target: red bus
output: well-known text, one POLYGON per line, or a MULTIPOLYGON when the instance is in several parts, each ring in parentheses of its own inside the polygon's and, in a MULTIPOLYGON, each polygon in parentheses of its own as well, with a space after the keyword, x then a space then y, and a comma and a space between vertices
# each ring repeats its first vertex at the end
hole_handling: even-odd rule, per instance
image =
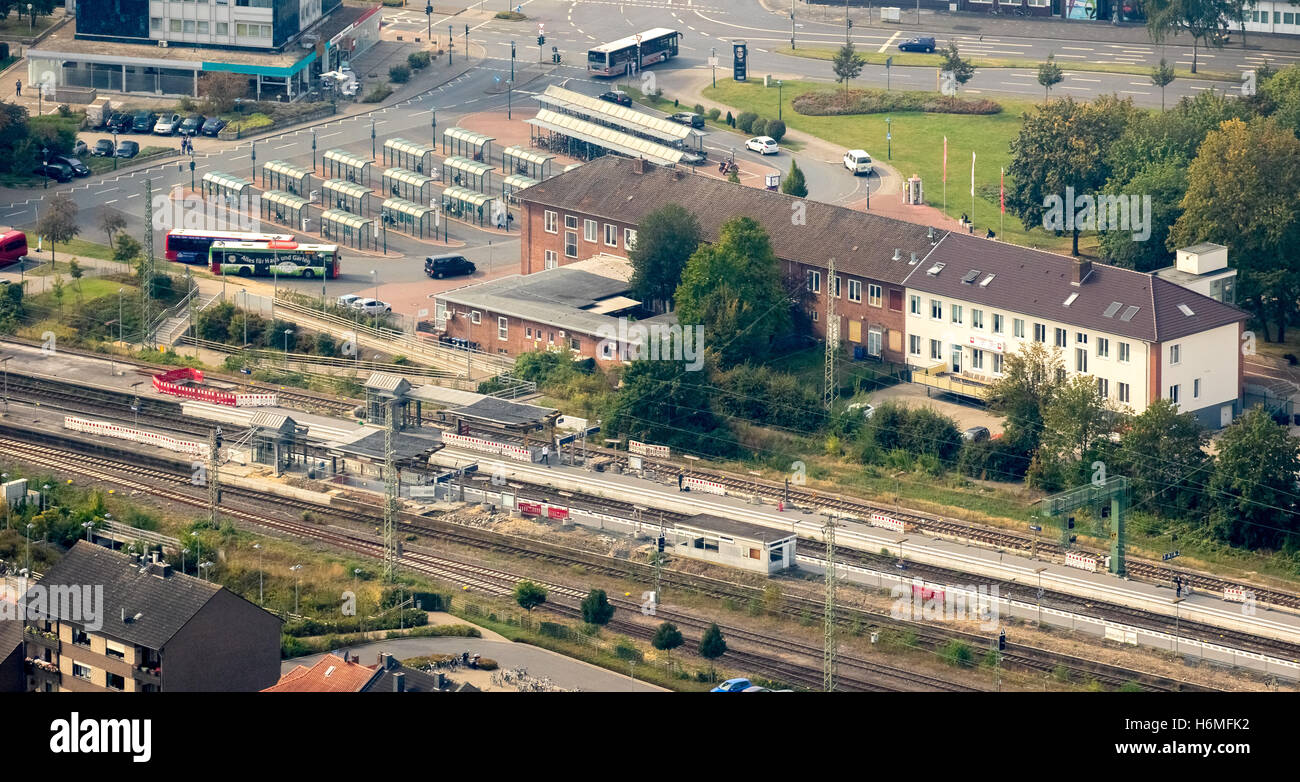
POLYGON ((21 261, 28 253, 27 239, 23 232, 13 230, 0 233, 0 267, 4 267, 21 261))
POLYGON ((176 229, 167 232, 164 245, 166 260, 186 263, 207 263, 209 259, 209 251, 213 243, 218 241, 241 242, 295 242, 295 236, 282 234, 264 234, 247 232, 190 230, 176 229))
POLYGON ((588 53, 588 74, 603 76, 616 76, 638 71, 643 67, 667 60, 678 54, 680 33, 670 28, 654 28, 637 35, 621 39, 590 49, 588 53))

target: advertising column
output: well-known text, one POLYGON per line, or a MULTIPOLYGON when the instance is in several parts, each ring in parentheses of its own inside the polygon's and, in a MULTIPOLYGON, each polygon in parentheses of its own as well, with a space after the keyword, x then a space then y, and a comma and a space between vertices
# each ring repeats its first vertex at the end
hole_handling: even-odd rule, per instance
POLYGON ((747 79, 747 45, 745 41, 736 39, 733 43, 733 77, 736 82, 745 82, 747 79))

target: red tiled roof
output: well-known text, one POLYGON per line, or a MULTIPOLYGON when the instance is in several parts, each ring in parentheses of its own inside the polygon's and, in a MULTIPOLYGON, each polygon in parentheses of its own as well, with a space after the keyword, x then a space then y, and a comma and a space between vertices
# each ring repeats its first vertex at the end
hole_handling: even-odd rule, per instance
POLYGON ((379 673, 372 667, 346 661, 340 657, 330 654, 324 656, 310 668, 300 665, 282 676, 276 684, 263 690, 263 692, 359 692, 379 673))

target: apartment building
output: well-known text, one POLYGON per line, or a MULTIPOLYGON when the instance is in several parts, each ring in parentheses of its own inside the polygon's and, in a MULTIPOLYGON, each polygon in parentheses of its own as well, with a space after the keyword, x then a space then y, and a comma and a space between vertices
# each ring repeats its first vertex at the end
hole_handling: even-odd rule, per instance
POLYGON ((716 240, 723 224, 738 216, 757 220, 767 232, 792 296, 797 298, 816 335, 825 336, 826 296, 835 295, 841 335, 855 355, 904 362, 904 281, 912 270, 911 259, 929 252, 943 233, 927 227, 708 177, 611 155, 594 160, 517 193, 522 212, 521 273, 525 275, 564 265, 602 253, 627 257, 636 240, 638 223, 647 214, 669 203, 678 203, 698 218, 706 242, 716 240), (829 265, 833 257, 837 269, 836 280, 829 279, 829 265))
POLYGON ((49 599, 44 618, 34 618, 29 606, 23 635, 26 651, 28 690, 42 692, 151 692, 258 691, 277 682, 280 668, 280 619, 214 583, 177 573, 165 562, 146 562, 81 540, 26 593, 30 607, 39 588, 44 596, 75 591, 91 594, 102 588, 102 606, 86 599, 62 606, 49 599))
MULTIPOLYGON (((1227 425, 1241 411, 1244 361, 1240 347, 1246 312, 1195 290, 1207 283, 1197 269, 1222 282, 1225 276, 1191 259, 1180 278, 1195 284, 1184 286, 1156 273, 1143 273, 952 232, 941 239, 931 252, 912 266, 907 281, 907 360, 914 368, 913 381, 949 392, 977 398, 1003 372, 1005 356, 1017 352, 1025 343, 1038 342, 1060 350, 1066 373, 1094 376, 1101 395, 1140 414, 1154 399, 1169 398, 1212 429, 1227 425)), ((1180 254, 1180 264, 1197 254, 1190 248, 1180 254)))

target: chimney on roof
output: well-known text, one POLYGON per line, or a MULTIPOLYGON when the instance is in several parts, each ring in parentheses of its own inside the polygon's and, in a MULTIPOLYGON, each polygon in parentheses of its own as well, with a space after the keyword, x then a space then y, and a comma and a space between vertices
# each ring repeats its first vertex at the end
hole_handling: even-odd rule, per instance
POLYGON ((916 252, 912 250, 910 260, 910 265, 915 265, 918 261, 916 252))
POLYGON ((638 174, 645 174, 645 162, 643 158, 637 158, 633 160, 633 173, 638 174))
POLYGON ((401 672, 393 674, 393 692, 405 692, 405 674, 401 672))
POLYGON ((156 561, 156 554, 155 561, 148 565, 149 573, 157 578, 164 579, 168 578, 171 574, 171 567, 169 563, 156 561))
POLYGON ((1072 265, 1071 284, 1075 286, 1081 285, 1091 273, 1092 269, 1092 261, 1084 259, 1074 259, 1072 265))
POLYGON ((894 254, 892 260, 901 260, 901 248, 894 248, 894 254))
POLYGON ((389 666, 389 661, 390 655, 382 652, 378 654, 377 660, 377 664, 380 669, 387 669, 389 666))

